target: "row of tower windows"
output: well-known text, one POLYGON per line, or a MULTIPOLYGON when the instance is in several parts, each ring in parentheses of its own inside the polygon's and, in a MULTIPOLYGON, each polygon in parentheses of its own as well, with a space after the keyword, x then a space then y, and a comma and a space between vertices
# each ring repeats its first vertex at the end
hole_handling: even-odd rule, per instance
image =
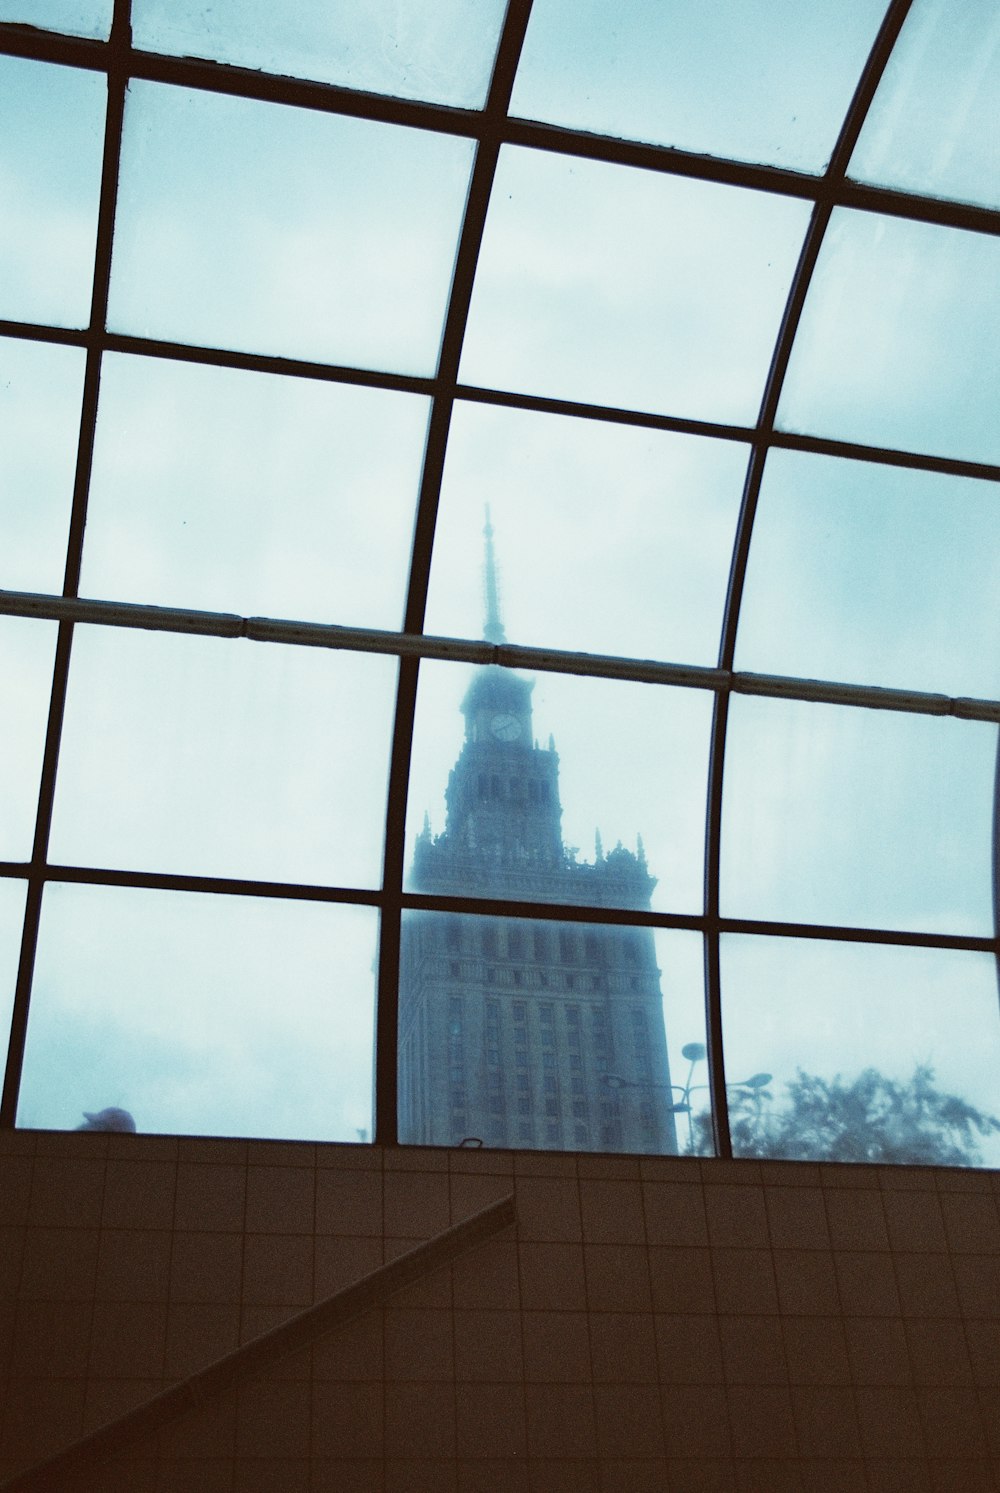
MULTIPOLYGON (((638 967, 641 959, 642 937, 640 930, 607 931, 601 936, 591 932, 581 933, 569 928, 550 929, 541 927, 526 928, 509 925, 506 930, 506 955, 513 959, 531 958, 537 961, 550 961, 556 959, 564 963, 585 963, 591 966, 619 966, 623 963, 638 967)), ((459 952, 472 941, 463 938, 463 928, 471 925, 456 917, 450 917, 445 924, 445 947, 452 952, 459 952)), ((499 925, 487 921, 479 930, 479 943, 482 953, 489 958, 500 958, 499 925)))
POLYGON ((529 779, 526 785, 521 777, 512 777, 505 781, 495 774, 488 775, 480 773, 477 778, 477 796, 480 801, 499 800, 503 798, 506 786, 506 797, 518 802, 525 802, 525 786, 527 790, 527 802, 536 805, 548 805, 551 800, 551 791, 549 781, 529 779))

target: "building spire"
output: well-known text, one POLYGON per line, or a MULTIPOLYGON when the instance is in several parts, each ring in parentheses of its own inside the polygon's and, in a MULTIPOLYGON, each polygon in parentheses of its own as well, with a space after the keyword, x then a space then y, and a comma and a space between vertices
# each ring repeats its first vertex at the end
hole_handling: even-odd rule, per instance
POLYGON ((496 564, 493 541, 494 530, 491 523, 489 504, 485 508, 485 524, 483 532, 485 539, 485 557, 484 574, 485 608, 484 637, 486 641, 495 644, 504 644, 507 640, 500 614, 496 564))

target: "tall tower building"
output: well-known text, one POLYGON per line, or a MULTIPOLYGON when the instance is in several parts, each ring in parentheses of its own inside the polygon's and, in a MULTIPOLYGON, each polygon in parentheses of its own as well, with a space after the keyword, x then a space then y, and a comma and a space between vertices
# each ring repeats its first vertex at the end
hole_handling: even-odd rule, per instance
MULTIPOLYGON (((411 1143, 453 1145, 472 1135, 491 1145, 662 1153, 677 1151, 660 981, 651 929, 503 917, 501 899, 648 910, 655 880, 648 872, 640 839, 635 854, 619 845, 605 855, 598 839, 592 864, 569 855, 562 839, 558 757, 552 737, 544 747, 533 738, 532 682, 507 668, 476 668, 462 702, 464 741, 446 787, 446 828, 435 837, 427 820, 415 846, 411 884, 419 892, 494 899, 497 915, 477 916, 411 911, 404 920, 400 996, 400 1135, 411 1143)), ((506 642, 500 614, 492 531, 487 515, 485 580, 487 641, 506 642)))

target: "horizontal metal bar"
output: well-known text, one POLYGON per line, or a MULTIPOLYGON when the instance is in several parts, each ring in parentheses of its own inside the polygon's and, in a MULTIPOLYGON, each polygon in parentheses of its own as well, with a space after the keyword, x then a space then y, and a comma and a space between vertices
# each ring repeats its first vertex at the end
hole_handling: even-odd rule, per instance
MULTIPOLYGON (((382 121, 391 124, 475 138, 488 136, 525 147, 810 200, 822 200, 868 212, 882 213, 990 235, 1000 235, 1000 212, 985 207, 798 171, 762 163, 742 161, 516 118, 497 123, 477 110, 400 98, 203 59, 132 50, 126 58, 133 77, 228 95, 382 121)), ((110 49, 103 43, 63 36, 20 24, 0 24, 0 52, 99 70, 107 65, 110 49)))
MULTIPOLYGON (((40 869, 44 882, 183 892, 205 895, 252 896, 276 900, 309 901, 380 908, 397 903, 403 910, 538 921, 646 927, 654 929, 731 934, 948 949, 969 952, 1000 953, 1000 937, 859 926, 808 924, 730 916, 710 917, 702 913, 665 912, 596 905, 506 900, 500 898, 405 892, 396 896, 381 890, 155 872, 54 864, 40 869)), ((0 862, 0 879, 28 881, 32 867, 25 863, 0 862)))
POLYGON ((0 615, 248 639, 252 641, 448 661, 654 684, 857 707, 1000 723, 1000 701, 776 675, 769 675, 668 662, 508 644, 494 645, 484 641, 222 613, 0 590, 0 615))

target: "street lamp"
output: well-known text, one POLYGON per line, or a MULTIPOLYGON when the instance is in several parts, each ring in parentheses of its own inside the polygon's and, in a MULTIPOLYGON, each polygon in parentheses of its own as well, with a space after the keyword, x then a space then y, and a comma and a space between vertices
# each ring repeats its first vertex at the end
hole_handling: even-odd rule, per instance
MULTIPOLYGON (((685 1044, 680 1053, 690 1064, 684 1084, 658 1084, 629 1080, 618 1074, 609 1073, 602 1076, 601 1081, 605 1087, 615 1090, 628 1088, 646 1090, 654 1089, 681 1093, 682 1099, 663 1105, 667 1113, 686 1113, 688 1117, 689 1149, 694 1153, 691 1093, 711 1089, 709 1084, 692 1085, 691 1081, 696 1065, 707 1058, 707 1050, 704 1044, 697 1042, 685 1044)), ((763 1089, 771 1083, 773 1075, 766 1072, 758 1072, 743 1080, 726 1081, 725 1089, 743 1089, 755 1094, 758 1106, 761 1102, 763 1089)))

